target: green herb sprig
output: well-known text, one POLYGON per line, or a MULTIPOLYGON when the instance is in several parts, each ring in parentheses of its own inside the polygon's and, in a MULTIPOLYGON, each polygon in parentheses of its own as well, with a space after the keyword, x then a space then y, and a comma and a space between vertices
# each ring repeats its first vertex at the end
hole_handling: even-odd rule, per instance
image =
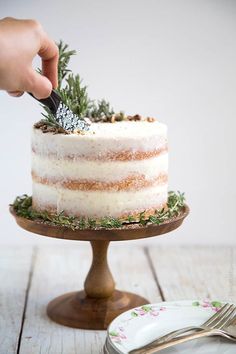
MULTIPOLYGON (((69 50, 68 45, 60 41, 58 44, 59 53, 58 72, 58 87, 56 90, 61 97, 63 102, 70 110, 81 118, 85 117, 89 117, 93 122, 104 121, 108 121, 114 114, 114 112, 110 105, 107 101, 103 99, 100 101, 94 101, 89 98, 87 90, 87 86, 83 84, 83 80, 81 78, 79 74, 73 74, 69 68, 69 64, 72 56, 76 54, 76 50, 69 50)), ((44 111, 42 114, 44 118, 41 123, 48 125, 52 127, 59 128, 59 126, 55 119, 53 115, 47 107, 43 106, 44 111)))
POLYGON ((70 60, 73 55, 76 55, 76 51, 74 50, 68 50, 68 44, 64 44, 61 40, 57 45, 58 45, 59 54, 58 67, 58 89, 61 90, 63 81, 70 72, 71 74, 71 70, 68 67, 70 60))
POLYGON ((115 113, 112 107, 110 107, 110 103, 108 102, 104 99, 100 100, 102 101, 94 102, 92 102, 90 109, 89 111, 88 109, 87 115, 91 120, 95 122, 102 121, 106 121, 111 120, 112 117, 115 113))
POLYGON ((17 215, 32 220, 36 220, 51 224, 52 225, 65 226, 73 230, 80 229, 114 228, 119 228, 128 223, 138 223, 142 225, 152 224, 156 224, 158 225, 174 217, 178 216, 184 206, 185 198, 183 193, 170 191, 168 197, 167 209, 163 209, 160 211, 156 210, 155 214, 145 219, 145 211, 141 212, 138 219, 134 219, 133 215, 128 215, 126 219, 120 219, 109 217, 102 218, 97 220, 88 218, 79 218, 72 216, 66 216, 63 211, 58 214, 51 214, 46 211, 38 211, 32 208, 32 197, 25 194, 17 197, 12 205, 17 215))
POLYGON ((65 80, 66 84, 65 87, 60 89, 59 92, 63 102, 69 107, 72 112, 76 114, 80 117, 84 117, 88 114, 85 114, 89 111, 91 104, 91 102, 88 96, 87 90, 87 86, 82 85, 82 80, 78 74, 74 75, 70 73, 66 78, 65 80))

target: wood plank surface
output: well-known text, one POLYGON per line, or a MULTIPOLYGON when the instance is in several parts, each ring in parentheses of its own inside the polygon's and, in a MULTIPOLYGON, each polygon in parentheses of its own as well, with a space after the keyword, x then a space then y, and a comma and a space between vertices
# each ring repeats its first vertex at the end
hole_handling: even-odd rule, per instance
POLYGON ((84 278, 89 266, 89 248, 82 246, 82 244, 75 243, 74 247, 64 247, 41 249, 39 250, 36 259, 31 288, 30 288, 27 308, 20 349, 20 354, 57 354, 61 353, 76 354, 99 353, 105 339, 105 332, 99 331, 89 331, 73 329, 59 325, 49 320, 46 314, 46 307, 49 301, 63 293, 81 289, 83 285, 84 278))
MULTIPOLYGON (((20 354, 54 354, 63 353, 75 354, 79 353, 84 354, 89 354, 102 353, 102 349, 106 335, 106 331, 92 331, 67 328, 56 324, 48 319, 45 312, 47 303, 53 298, 66 292, 81 289, 91 261, 91 253, 89 245, 83 246, 79 243, 76 243, 74 248, 56 248, 43 250, 39 250, 36 259, 31 288, 29 292, 28 302, 20 349, 20 354)), ((133 249, 124 247, 117 247, 113 246, 110 251, 109 258, 110 267, 117 283, 117 288, 123 290, 132 291, 147 297, 151 301, 156 301, 160 299, 157 287, 148 263, 147 256, 142 248, 133 249)))
MULTIPOLYGON (((9 248, 3 247, 0 252, 0 354, 101 354, 106 335, 106 331, 94 331, 74 329, 58 325, 50 320, 46 314, 46 307, 49 301, 57 296, 67 292, 82 289, 85 278, 91 263, 91 250, 88 243, 71 241, 67 246, 60 246, 60 240, 57 246, 42 247, 34 251, 30 248, 9 248)), ((158 302, 163 300, 200 299, 208 298, 218 300, 236 301, 236 248, 230 247, 181 246, 167 247, 162 246, 146 248, 141 246, 119 245, 113 243, 110 248, 108 257, 111 270, 115 280, 117 289, 134 292, 145 297, 151 302, 158 302)))
POLYGON ((12 354, 17 353, 18 347, 18 341, 20 341, 21 330, 24 314, 25 300, 27 297, 27 293, 31 276, 30 270, 33 262, 33 252, 32 248, 19 249, 2 247, 0 250, 0 354, 12 354))
POLYGON ((148 302, 155 302, 162 301, 162 299, 151 269, 150 265, 145 249, 142 247, 135 246, 133 247, 123 245, 117 247, 115 243, 112 243, 110 251, 110 262, 109 262, 116 284, 117 289, 122 290, 133 292, 144 297, 150 301, 148 302))
POLYGON ((236 301, 236 266, 235 262, 236 250, 231 247, 217 247, 193 246, 189 247, 181 246, 176 247, 158 247, 147 249, 165 300, 198 299, 226 300, 236 301))

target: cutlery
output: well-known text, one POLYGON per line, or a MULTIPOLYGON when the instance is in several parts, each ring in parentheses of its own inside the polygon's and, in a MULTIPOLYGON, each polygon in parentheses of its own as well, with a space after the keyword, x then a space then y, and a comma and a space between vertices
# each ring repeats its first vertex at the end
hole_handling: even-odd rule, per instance
POLYGON ((138 352, 134 351, 128 352, 130 353, 141 354, 153 354, 159 352, 160 350, 168 348, 174 346, 178 344, 184 343, 188 341, 205 337, 216 336, 220 336, 232 341, 236 343, 236 336, 232 335, 231 335, 226 331, 215 329, 207 329, 199 332, 187 335, 179 338, 175 338, 169 341, 163 343, 153 348, 148 348, 141 352, 141 351, 138 352))
POLYGON ((212 329, 217 327, 218 324, 224 316, 227 316, 228 312, 232 310, 234 306, 229 304, 227 302, 223 307, 212 316, 205 322, 202 325, 198 326, 191 326, 185 327, 181 329, 173 331, 163 336, 152 342, 152 344, 158 344, 171 339, 182 334, 195 330, 195 331, 208 328, 208 327, 212 329))
POLYGON ((233 341, 236 341, 236 306, 232 305, 226 304, 222 309, 202 325, 199 327, 193 326, 189 327, 176 331, 170 333, 160 338, 161 340, 158 339, 140 348, 135 349, 129 352, 129 354, 149 354, 158 352, 162 349, 170 347, 191 340, 204 337, 217 335, 222 336, 233 341), (181 334, 185 333, 187 328, 187 331, 196 329, 201 331, 194 333, 176 338, 175 339, 176 333, 181 334), (174 332, 174 338, 172 337, 174 332))

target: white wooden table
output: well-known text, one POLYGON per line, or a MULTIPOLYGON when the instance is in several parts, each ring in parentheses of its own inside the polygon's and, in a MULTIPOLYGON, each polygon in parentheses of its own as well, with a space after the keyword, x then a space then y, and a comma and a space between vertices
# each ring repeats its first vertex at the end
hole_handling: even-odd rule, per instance
MULTIPOLYGON (((46 305, 53 298, 64 293, 82 288, 84 279, 90 265, 90 245, 80 242, 70 246, 43 248, 0 248, 0 354, 93 354, 102 353, 102 348, 106 335, 106 331, 94 331, 74 329, 58 325, 49 320, 46 315, 46 305)), ((230 247, 152 247, 148 248, 140 247, 121 246, 115 243, 110 246, 109 261, 114 277, 117 283, 117 288, 135 292, 147 298, 152 302, 156 302, 164 300, 197 299, 205 299, 205 298, 236 301, 236 248, 230 247)))

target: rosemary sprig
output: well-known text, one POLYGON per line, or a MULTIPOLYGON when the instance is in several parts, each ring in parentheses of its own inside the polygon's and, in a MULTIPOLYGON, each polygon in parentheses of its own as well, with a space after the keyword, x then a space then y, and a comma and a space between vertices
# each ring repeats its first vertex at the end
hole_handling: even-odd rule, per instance
MULTIPOLYGON (((58 87, 56 91, 61 95, 63 81, 71 71, 68 67, 69 62, 72 56, 76 54, 76 50, 68 50, 68 45, 63 43, 61 40, 57 45, 59 50, 58 72, 58 87)), ((40 113, 43 115, 44 119, 41 120, 40 123, 43 123, 51 127, 60 128, 60 127, 56 120, 54 116, 51 112, 47 106, 41 105, 41 106, 44 110, 44 112, 40 113)), ((66 99, 63 99, 63 102, 66 103, 66 99)), ((41 68, 37 70, 41 73, 41 68)))
POLYGON ((88 110, 87 115, 93 122, 104 121, 110 121, 115 112, 114 111, 112 107, 110 107, 110 103, 108 102, 104 99, 100 100, 102 101, 94 102, 92 102, 91 106, 92 107, 88 110))
POLYGON ((185 198, 183 193, 170 191, 168 197, 167 209, 157 210, 154 215, 150 216, 145 220, 145 211, 141 212, 139 216, 139 220, 134 219, 132 215, 128 215, 126 219, 118 219, 110 217, 106 217, 98 220, 87 218, 79 218, 71 216, 66 216, 63 211, 58 214, 50 214, 46 211, 38 211, 32 208, 32 197, 26 195, 26 194, 17 197, 12 205, 17 215, 29 219, 34 220, 38 220, 52 225, 65 226, 73 230, 80 229, 112 228, 119 228, 123 225, 129 223, 137 222, 142 225, 152 224, 156 224, 158 225, 171 218, 178 216, 180 212, 184 205, 185 198))
MULTIPOLYGON (((76 54, 76 50, 70 50, 67 44, 66 44, 61 41, 57 44, 59 49, 58 76, 58 87, 56 90, 61 97, 64 104, 74 113, 81 118, 87 117, 93 122, 108 122, 112 123, 118 121, 140 121, 142 120, 150 122, 156 121, 155 119, 150 117, 143 118, 138 114, 133 115, 135 116, 127 115, 122 111, 115 113, 109 102, 104 99, 100 100, 91 100, 88 95, 87 86, 83 84, 83 81, 79 74, 75 74, 69 69, 69 65, 71 57, 76 54)), ((42 114, 44 118, 39 122, 35 124, 35 128, 40 128, 45 132, 54 131, 54 133, 62 133, 66 134, 67 132, 60 127, 56 121, 53 115, 47 107, 43 106, 44 111, 42 114)), ((41 72, 40 68, 38 71, 41 72)))
POLYGON ((58 45, 59 52, 58 71, 58 87, 59 91, 62 87, 62 85, 63 81, 66 77, 71 71, 68 67, 71 57, 76 54, 76 51, 74 50, 68 50, 68 44, 64 44, 61 40, 57 45, 58 45))
POLYGON ((80 117, 85 117, 87 112, 89 111, 91 105, 91 101, 88 97, 87 90, 87 86, 83 86, 82 84, 82 80, 78 74, 74 76, 74 75, 70 73, 65 79, 66 83, 65 87, 60 89, 59 92, 63 102, 69 107, 72 112, 76 114, 80 117))
MULTIPOLYGON (((76 54, 76 50, 69 50, 68 45, 60 41, 58 44, 59 51, 58 74, 58 87, 56 90, 61 97, 63 102, 70 110, 81 118, 86 117, 90 117, 92 121, 104 121, 112 116, 114 112, 109 103, 103 100, 97 102, 91 100, 88 96, 87 90, 87 86, 82 84, 82 80, 79 74, 74 75, 68 67, 71 57, 76 54)), ((42 114, 44 118, 41 122, 52 127, 59 128, 59 126, 55 119, 53 115, 47 107, 43 106, 44 111, 42 114)))

